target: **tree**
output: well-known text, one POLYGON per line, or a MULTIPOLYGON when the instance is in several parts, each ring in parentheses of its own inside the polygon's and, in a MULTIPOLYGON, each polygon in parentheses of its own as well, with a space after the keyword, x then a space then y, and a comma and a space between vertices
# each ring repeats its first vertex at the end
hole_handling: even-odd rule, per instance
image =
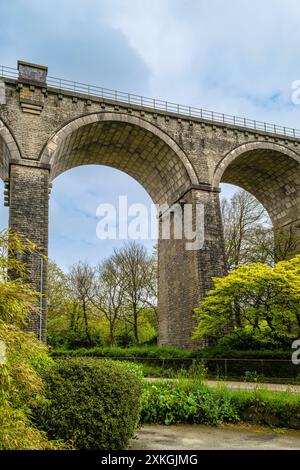
POLYGON ((68 278, 70 291, 72 296, 75 301, 74 307, 76 310, 76 300, 81 308, 83 318, 86 337, 90 346, 92 345, 92 341, 89 329, 89 313, 91 309, 92 305, 92 300, 94 295, 95 289, 95 269, 86 262, 80 262, 72 266, 68 278))
POLYGON ((149 257, 144 246, 134 242, 130 242, 119 250, 115 249, 112 258, 113 262, 120 268, 122 275, 120 281, 128 311, 128 320, 133 326, 135 340, 139 343, 138 326, 138 319, 144 307, 154 306, 156 298, 156 290, 155 286, 157 281, 156 270, 156 265, 154 259, 149 257))
POLYGON ((21 258, 25 253, 38 251, 38 247, 28 240, 22 241, 16 232, 4 230, 0 232, 0 319, 4 322, 22 327, 28 326, 30 319, 30 314, 36 306, 39 294, 32 289, 29 283, 29 279, 26 270, 26 266, 22 263, 21 258))
POLYGON ((292 339, 299 337, 300 331, 300 255, 288 261, 282 261, 271 267, 261 263, 256 263, 248 265, 241 265, 225 277, 214 279, 214 289, 209 292, 196 312, 198 316, 198 323, 195 333, 195 338, 218 339, 230 331, 238 334, 242 330, 251 332, 263 342, 271 340, 274 345, 290 344, 292 339))
POLYGON ((62 270, 53 262, 48 261, 48 271, 47 294, 47 310, 49 318, 54 318, 64 316, 68 308, 68 305, 70 301, 70 290, 68 284, 68 278, 62 270))
POLYGON ((105 316, 109 324, 109 344, 113 346, 115 338, 115 330, 118 322, 124 314, 124 309, 125 295, 122 284, 123 273, 120 266, 116 262, 113 256, 98 266, 96 272, 95 291, 92 300, 93 305, 97 308, 99 312, 105 316))
POLYGON ((221 207, 222 211, 224 232, 225 248, 225 253, 228 271, 232 270, 242 263, 246 263, 258 261, 272 264, 274 257, 274 249, 273 232, 268 215, 263 207, 254 196, 243 190, 238 190, 229 201, 223 198, 221 207))
POLYGON ((40 401, 43 384, 39 371, 53 365, 53 361, 47 354, 47 347, 31 332, 23 330, 29 325, 30 315, 36 306, 39 294, 33 290, 29 283, 29 279, 26 272, 26 267, 20 260, 23 254, 38 250, 36 246, 28 240, 22 241, 16 233, 9 231, 1 231, 0 236, 0 340, 3 357, 0 363, 0 449, 8 450, 23 449, 49 449, 54 447, 48 440, 45 434, 37 430, 30 421, 30 412, 29 407, 32 401, 40 401), (13 279, 8 275, 13 272, 13 279))

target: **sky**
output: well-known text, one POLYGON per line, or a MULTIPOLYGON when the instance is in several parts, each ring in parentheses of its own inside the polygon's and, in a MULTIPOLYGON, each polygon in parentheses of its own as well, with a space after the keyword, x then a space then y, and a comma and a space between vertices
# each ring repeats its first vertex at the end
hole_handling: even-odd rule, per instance
MULTIPOLYGON (((209 0, 42 0, 0 0, 0 64, 15 67, 18 59, 49 66, 49 75, 83 82, 194 106, 299 128, 300 107, 291 101, 292 83, 300 78, 299 46, 300 42, 300 4, 298 0, 209 0)), ((114 246, 121 246, 122 241, 103 241, 96 237, 97 220, 96 210, 100 203, 117 203, 119 195, 127 195, 129 203, 144 203, 149 207, 151 200, 139 183, 117 170, 101 166, 86 166, 69 170, 54 180, 50 201, 49 256, 65 269, 81 258, 95 264, 111 254, 114 246)), ((0 207, 0 227, 7 226, 7 209, 0 207)), ((224 184, 222 194, 229 197, 236 189, 224 184)), ((151 252, 155 239, 145 242, 147 249, 151 252)))

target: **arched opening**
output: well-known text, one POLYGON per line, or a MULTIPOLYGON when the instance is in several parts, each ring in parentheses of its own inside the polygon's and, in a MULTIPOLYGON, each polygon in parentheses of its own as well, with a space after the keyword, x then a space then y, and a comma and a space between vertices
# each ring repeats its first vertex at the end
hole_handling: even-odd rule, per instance
POLYGON ((299 157, 296 153, 276 144, 269 144, 265 142, 257 142, 252 144, 245 144, 226 155, 220 163, 215 173, 214 184, 225 183, 237 186, 244 189, 256 198, 265 209, 269 216, 274 229, 275 245, 274 261, 291 256, 299 251, 300 205, 300 184, 299 157))
MULTIPOLYGON (((100 165, 82 165, 64 172, 54 179, 51 194, 49 210, 49 247, 48 330, 48 340, 51 345, 57 347, 89 346, 89 340, 93 346, 126 345, 136 343, 132 308, 126 296, 119 289, 118 282, 112 270, 115 251, 123 252, 128 243, 136 243, 140 250, 145 250, 145 265, 151 270, 151 259, 156 266, 155 256, 157 239, 151 226, 153 209, 153 202, 143 187, 130 176, 111 167, 100 165), (86 277, 87 289, 91 288, 92 299, 78 297, 77 283, 83 267, 93 278, 86 277), (55 302, 56 295, 55 286, 61 286, 63 291, 67 285, 71 288, 70 303, 63 301, 63 308, 55 302), (103 215, 108 225, 103 232, 99 233, 98 224, 102 225, 103 215), (124 233, 125 228, 130 238, 120 239, 120 230, 124 233), (86 301, 87 311, 83 312, 81 300, 86 301), (87 322, 87 331, 83 319, 85 314, 87 322), (60 272, 64 273, 65 283, 62 279, 60 272), (117 304, 122 297, 122 305, 117 304), (101 289, 101 297, 97 296, 101 289)), ((138 339, 140 343, 156 341, 157 333, 156 300, 155 295, 150 299, 144 299, 139 303, 136 322, 138 339)), ((136 289, 139 296, 141 289, 136 289)))

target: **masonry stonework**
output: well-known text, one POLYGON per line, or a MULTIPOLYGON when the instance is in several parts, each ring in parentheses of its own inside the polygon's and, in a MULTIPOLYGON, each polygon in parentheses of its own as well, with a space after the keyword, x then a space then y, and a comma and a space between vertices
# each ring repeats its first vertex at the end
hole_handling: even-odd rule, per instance
MULTIPOLYGON (((235 184, 249 191, 265 206, 276 230, 293 230, 300 235, 300 139, 223 123, 219 123, 110 99, 83 94, 49 86, 46 81, 47 68, 21 63, 18 78, 3 78, 1 82, 0 121, 0 176, 5 182, 10 213, 9 220, 10 226, 42 247, 47 255, 48 237, 48 199, 49 187, 58 175, 79 165, 98 164, 108 165, 126 172, 143 185, 156 204, 191 203, 195 208, 197 203, 204 204, 204 247, 193 252, 185 249, 185 240, 159 240, 159 343, 192 348, 198 344, 191 338, 195 322, 192 311, 212 285, 212 277, 225 274, 223 237, 219 197, 219 183, 224 182, 235 184)), ((34 287, 45 294, 31 327, 44 338, 46 330, 46 263, 41 264, 39 257, 31 257, 27 262, 34 287), (41 323, 39 315, 42 310, 41 323)))

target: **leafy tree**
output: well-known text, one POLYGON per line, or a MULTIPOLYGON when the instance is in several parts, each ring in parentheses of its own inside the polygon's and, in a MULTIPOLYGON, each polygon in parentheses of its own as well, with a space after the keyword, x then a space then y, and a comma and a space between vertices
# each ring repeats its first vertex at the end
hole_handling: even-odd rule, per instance
POLYGON ((290 344, 291 340, 299 336, 300 332, 300 254, 291 260, 278 262, 273 268, 261 263, 256 263, 248 265, 240 265, 226 277, 214 279, 214 289, 207 294, 200 307, 195 310, 198 316, 198 323, 194 337, 217 340, 229 332, 233 332, 238 335, 241 329, 252 333, 263 342, 271 340, 274 345, 290 344))
POLYGON ((70 290, 68 283, 68 278, 66 274, 53 262, 48 261, 48 271, 47 294, 47 309, 48 315, 51 319, 59 317, 64 316, 69 307, 70 301, 71 301, 70 290))

